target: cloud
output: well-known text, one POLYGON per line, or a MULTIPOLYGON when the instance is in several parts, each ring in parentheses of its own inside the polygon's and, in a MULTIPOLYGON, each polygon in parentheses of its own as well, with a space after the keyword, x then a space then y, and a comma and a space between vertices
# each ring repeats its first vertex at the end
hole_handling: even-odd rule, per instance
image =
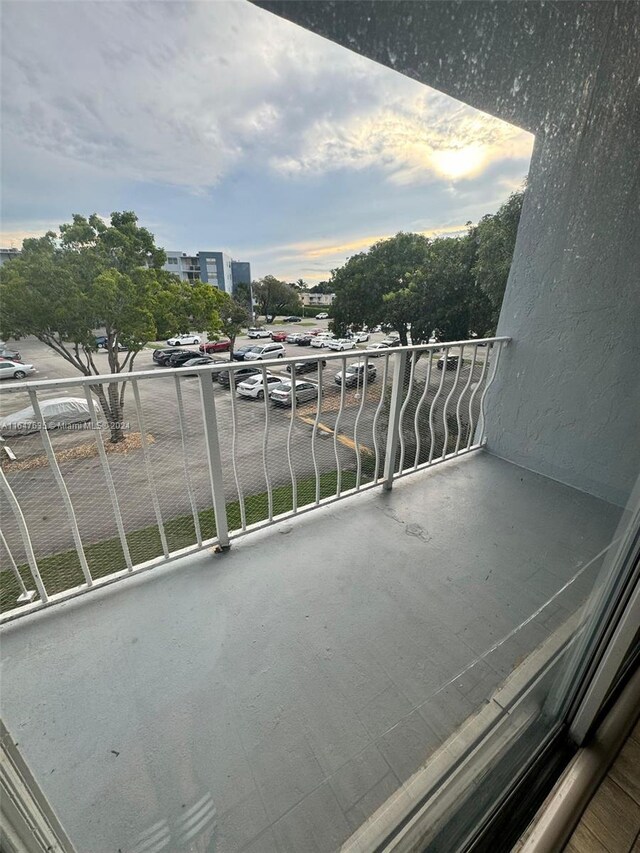
POLYGON ((365 107, 342 124, 321 119, 312 124, 305 133, 298 152, 272 160, 272 167, 286 175, 322 174, 343 169, 368 169, 376 167, 383 171, 390 182, 402 186, 439 180, 456 181, 475 177, 497 160, 529 158, 533 139, 528 133, 430 90, 426 90, 418 99, 400 101, 393 106, 365 107))

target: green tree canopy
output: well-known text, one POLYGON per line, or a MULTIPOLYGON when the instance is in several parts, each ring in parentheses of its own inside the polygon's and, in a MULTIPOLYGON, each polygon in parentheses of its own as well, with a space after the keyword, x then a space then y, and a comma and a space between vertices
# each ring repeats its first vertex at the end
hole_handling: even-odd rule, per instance
POLYGON ((228 294, 224 292, 219 292, 219 303, 217 307, 220 318, 220 332, 230 340, 230 355, 233 355, 236 336, 250 323, 250 315, 246 307, 228 294))
POLYGON ((392 295, 405 291, 415 275, 424 265, 427 259, 430 245, 429 239, 419 234, 401 232, 394 237, 377 242, 367 251, 352 256, 343 267, 332 271, 330 286, 337 296, 332 305, 333 327, 340 335, 349 325, 366 325, 370 327, 382 323, 390 324, 398 333, 402 344, 406 346, 408 327, 414 317, 410 304, 402 297, 391 299, 392 295))
POLYGON ((292 314, 301 311, 302 307, 299 295, 293 286, 269 274, 252 285, 253 297, 259 313, 265 316, 276 316, 280 314, 292 314))
POLYGON ((476 226, 469 228, 469 236, 475 246, 475 259, 473 267, 473 273, 479 286, 489 299, 491 306, 489 325, 492 329, 496 327, 503 299, 515 246, 516 238, 524 197, 524 190, 511 194, 507 200, 495 214, 489 214, 483 217, 476 226))
MULTIPOLYGON (((202 283, 190 284, 159 268, 164 256, 163 250, 156 248, 152 235, 139 227, 133 213, 114 213, 108 226, 96 215, 87 218, 75 215, 71 224, 61 226, 59 234, 50 232, 42 238, 24 240, 21 256, 0 268, 0 332, 4 337, 17 339, 32 334, 56 352, 85 376, 100 375, 101 371, 96 361, 96 332, 104 329, 109 373, 131 372, 137 354, 147 342, 195 328, 215 335, 221 328, 219 309, 221 296, 218 290, 202 283), (127 347, 126 354, 119 351, 119 345, 127 347)), ((112 442, 124 438, 121 427, 126 383, 98 383, 91 386, 111 430, 112 442)))

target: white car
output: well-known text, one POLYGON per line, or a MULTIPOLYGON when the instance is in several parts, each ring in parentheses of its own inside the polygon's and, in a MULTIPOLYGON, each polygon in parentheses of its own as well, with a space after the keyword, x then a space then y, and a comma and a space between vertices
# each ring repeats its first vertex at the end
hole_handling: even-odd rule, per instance
POLYGON ((245 353, 244 360, 245 362, 258 360, 265 360, 275 358, 282 358, 285 354, 285 348, 283 344, 279 343, 268 343, 270 344, 257 345, 245 353))
POLYGON ((315 348, 323 348, 328 347, 330 341, 334 337, 332 333, 323 333, 319 334, 312 339, 310 345, 315 348))
POLYGON ((266 387, 268 393, 269 388, 282 383, 282 378, 268 373, 265 377, 260 374, 250 377, 237 385, 237 395, 257 399, 263 399, 265 395, 265 380, 266 378, 266 387))
POLYGON ((352 339, 335 339, 327 341, 327 347, 333 350, 342 351, 355 348, 355 341, 352 339))
POLYGON ((248 329, 247 336, 252 339, 265 338, 270 338, 272 333, 265 328, 253 327, 248 329))
POLYGON ((369 352, 372 357, 378 357, 384 354, 384 352, 388 351, 390 348, 388 344, 382 342, 378 342, 373 344, 367 348, 367 352, 369 352))
POLYGON ((368 332, 362 331, 352 333, 351 339, 356 343, 368 342, 370 337, 368 332))
POLYGON ((35 372, 35 367, 31 364, 6 359, 0 360, 0 379, 10 378, 17 379, 22 379, 35 372))
POLYGON ((316 315, 315 319, 328 319, 329 315, 327 314, 329 313, 323 312, 316 315))
POLYGON ((191 345, 200 344, 201 340, 199 336, 187 334, 183 334, 167 339, 166 343, 170 346, 174 346, 191 345))

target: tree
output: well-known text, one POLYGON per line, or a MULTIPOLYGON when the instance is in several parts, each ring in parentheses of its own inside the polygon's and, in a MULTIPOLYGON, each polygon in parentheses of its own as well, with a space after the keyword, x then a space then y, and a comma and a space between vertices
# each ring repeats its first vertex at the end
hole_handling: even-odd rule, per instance
MULTIPOLYGON (((219 292, 205 283, 190 284, 159 268, 165 256, 148 231, 138 227, 135 213, 112 213, 110 226, 94 214, 87 219, 74 214, 72 223, 61 226, 59 234, 50 231, 42 238, 24 240, 21 256, 0 269, 0 334, 14 339, 33 334, 85 376, 99 376, 101 372, 95 360, 96 349, 95 330, 104 328, 109 373, 131 372, 137 354, 148 341, 196 328, 214 335, 220 330, 219 292), (119 345, 127 347, 126 354, 120 354, 119 345)), ((126 383, 97 383, 90 388, 97 398, 110 430, 112 443, 124 439, 122 427, 126 383)))
POLYGON ((329 294, 334 292, 333 283, 329 281, 322 281, 317 284, 309 288, 309 293, 329 294))
POLYGON ((489 299, 491 307, 490 317, 487 329, 493 331, 496 327, 512 260, 524 197, 524 190, 512 193, 496 213, 484 216, 475 227, 469 228, 469 235, 475 246, 475 258, 473 272, 479 286, 489 299))
POLYGON ((258 308, 258 313, 267 317, 290 313, 300 312, 302 307, 299 295, 293 286, 277 279, 273 275, 268 275, 251 285, 255 303, 258 308))
POLYGON ((411 317, 411 335, 413 342, 426 341, 434 330, 442 340, 460 340, 468 338, 470 331, 478 329, 483 334, 490 314, 489 300, 477 283, 473 274, 473 266, 475 258, 474 246, 468 235, 460 238, 439 238, 430 242, 423 264, 407 277, 408 283, 405 289, 388 294, 384 298, 390 316, 411 317))
POLYGON ((332 306, 334 330, 341 335, 351 324, 374 326, 382 323, 390 324, 399 335, 402 345, 408 345, 408 327, 414 317, 410 304, 401 296, 391 300, 391 295, 405 290, 415 273, 425 265, 431 240, 419 234, 399 232, 395 237, 377 242, 367 251, 352 256, 343 267, 332 271, 331 289, 337 294, 332 306))
POLYGON ((220 316, 220 332, 230 339, 230 358, 233 354, 236 336, 250 323, 250 315, 246 308, 235 299, 228 294, 220 291, 220 300, 217 309, 220 316))
POLYGON ((240 282, 235 285, 234 298, 236 302, 244 307, 249 314, 251 314, 252 310, 251 285, 248 283, 240 282))

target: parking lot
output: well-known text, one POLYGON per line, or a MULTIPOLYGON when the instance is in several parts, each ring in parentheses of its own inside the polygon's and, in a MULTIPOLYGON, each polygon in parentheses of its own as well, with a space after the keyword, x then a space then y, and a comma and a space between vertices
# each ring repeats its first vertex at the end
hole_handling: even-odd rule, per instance
MULTIPOLYGON (((346 390, 341 408, 341 389, 334 379, 342 360, 329 360, 323 372, 321 408, 313 401, 299 405, 292 421, 290 409, 272 406, 269 402, 239 397, 215 382, 216 411, 223 464, 225 496, 228 501, 261 493, 291 483, 291 470, 307 492, 299 495, 300 505, 314 500, 316 470, 321 474, 335 471, 339 464, 344 471, 356 471, 356 441, 362 450, 374 450, 374 417, 382 398, 377 433, 379 447, 384 445, 391 377, 383 384, 385 357, 372 359, 377 375, 363 400, 361 386, 346 390)), ((163 520, 189 515, 191 508, 187 477, 199 511, 211 506, 211 488, 203 428, 199 377, 182 376, 180 382, 185 418, 184 453, 173 369, 154 365, 151 347, 138 353, 134 369, 150 371, 150 377, 139 381, 140 398, 149 440, 149 452, 163 520)), ((72 533, 53 476, 45 459, 40 435, 11 437, 7 442, 18 461, 12 465, 3 459, 4 470, 25 516, 38 557, 73 547, 72 533)), ((87 431, 54 430, 49 433, 77 515, 83 542, 98 542, 117 534, 99 458, 95 452, 95 436, 87 431)), ((109 455, 109 463, 128 533, 155 523, 156 517, 142 452, 139 448, 109 455)), ((27 339, 16 343, 24 359, 37 367, 36 380, 78 377, 74 368, 37 340, 27 339)), ((453 388, 455 371, 432 370, 421 420, 428 418, 430 404, 442 379, 441 403, 453 388)), ((30 405, 26 390, 0 390, 0 415, 13 412, 30 405)), ((404 422, 408 455, 415 451, 414 416, 418 396, 407 405, 404 422)), ((469 377, 470 364, 464 361, 456 392, 480 377, 486 350, 479 349, 473 377, 469 377)), ((132 391, 127 389, 123 416, 129 433, 140 433, 132 391)), ((11 512, 3 503, 7 539, 18 557, 23 551, 11 512)), ((285 344, 286 357, 322 357, 328 350, 285 344)), ((386 336, 382 333, 372 334, 370 341, 344 353, 347 364, 358 360, 360 351, 386 336)), ((39 391, 40 399, 63 395, 82 396, 80 387, 39 391)), ((417 389, 424 388, 428 360, 422 359, 416 364, 414 380, 417 389)), ((301 331, 328 325, 326 321, 273 327, 278 330, 301 331)), ((243 336, 236 339, 236 348, 247 343, 258 343, 243 336)), ((304 374, 303 380, 318 381, 316 371, 304 374)), ((272 368, 274 373, 287 377, 284 366, 272 368)), ((451 405, 454 409, 458 397, 452 394, 451 405)), ((95 359, 104 359, 107 373, 106 355, 98 354, 95 359)), ((216 354, 216 360, 224 361, 224 354, 216 354)), ((197 353, 198 345, 187 347, 197 353)))

